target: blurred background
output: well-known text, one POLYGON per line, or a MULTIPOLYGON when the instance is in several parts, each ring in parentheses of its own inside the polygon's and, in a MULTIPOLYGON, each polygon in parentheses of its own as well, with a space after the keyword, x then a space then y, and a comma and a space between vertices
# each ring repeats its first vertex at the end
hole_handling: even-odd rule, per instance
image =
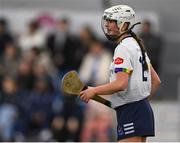
POLYGON ((60 89, 60 82, 64 74, 71 70, 77 70, 82 80, 89 86, 95 86, 108 82, 108 77, 109 73, 108 69, 116 44, 106 40, 101 29, 101 19, 104 9, 114 5, 123 4, 130 5, 135 11, 137 15, 137 22, 142 21, 141 25, 137 26, 134 30, 143 39, 153 66, 159 74, 162 80, 162 84, 157 94, 151 101, 155 116, 156 126, 156 137, 152 138, 148 138, 148 141, 176 141, 180 141, 180 107, 180 55, 180 29, 179 0, 80 0, 0 0, 0 141, 94 141, 102 142, 109 141, 116 141, 116 124, 115 113, 113 110, 93 101, 87 104, 82 103, 79 99, 69 96, 65 96, 60 89))

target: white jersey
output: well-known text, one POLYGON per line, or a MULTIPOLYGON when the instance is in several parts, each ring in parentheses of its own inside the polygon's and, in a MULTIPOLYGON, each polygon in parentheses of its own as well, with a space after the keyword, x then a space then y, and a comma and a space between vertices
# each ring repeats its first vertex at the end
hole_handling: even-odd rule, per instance
POLYGON ((151 89, 151 76, 150 69, 149 64, 150 66, 150 61, 146 53, 146 60, 148 64, 148 68, 149 67, 147 71, 143 71, 141 59, 142 59, 142 56, 140 47, 136 41, 133 37, 127 37, 117 46, 114 52, 114 55, 113 60, 110 66, 110 82, 114 81, 116 77, 116 73, 119 72, 126 72, 130 74, 130 76, 128 86, 126 90, 115 93, 111 96, 112 107, 116 107, 119 106, 136 101, 138 101, 150 95, 151 89))

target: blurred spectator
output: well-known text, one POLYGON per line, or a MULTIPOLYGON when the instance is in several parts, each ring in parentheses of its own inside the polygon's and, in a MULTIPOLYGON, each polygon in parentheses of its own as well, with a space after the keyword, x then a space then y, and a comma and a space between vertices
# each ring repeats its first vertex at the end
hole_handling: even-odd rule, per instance
POLYGON ((37 63, 33 66, 33 74, 35 78, 48 77, 50 78, 47 73, 46 69, 45 69, 44 65, 37 63))
POLYGON ((32 66, 35 66, 37 63, 40 67, 40 65, 43 66, 44 70, 46 70, 46 71, 48 75, 53 77, 54 76, 57 74, 57 70, 55 66, 54 65, 49 53, 47 52, 49 51, 42 51, 36 47, 34 47, 30 49, 29 52, 25 53, 24 52, 23 58, 24 58, 32 64, 32 66))
POLYGON ((162 37, 153 33, 151 27, 151 22, 147 20, 146 22, 145 20, 142 26, 140 34, 139 34, 142 39, 147 50, 148 55, 151 61, 152 66, 156 69, 157 72, 159 73, 161 69, 160 64, 161 64, 160 62, 162 49, 163 44, 162 37))
POLYGON ((40 49, 37 48, 37 47, 33 47, 30 49, 28 50, 30 51, 22 53, 22 59, 24 59, 29 62, 29 63, 33 65, 36 64, 36 63, 38 60, 41 52, 40 49))
MULTIPOLYGON (((53 59, 53 61, 56 67, 57 67, 59 71, 61 76, 68 71, 73 69, 76 70, 78 69, 78 63, 76 57, 76 53, 79 47, 79 44, 76 37, 72 34, 71 34, 69 30, 70 28, 70 23, 68 18, 64 17, 64 18, 58 20, 57 23, 57 27, 56 32, 50 35, 49 35, 47 43, 49 49, 50 49, 53 59)), ((56 141, 80 141, 80 134, 82 127, 83 117, 83 113, 82 108, 79 104, 74 97, 70 97, 64 96, 63 99, 63 110, 53 119, 51 127, 53 132, 53 136, 56 141)), ((82 55, 77 55, 80 56, 82 55)))
POLYGON ((28 24, 27 31, 21 34, 19 38, 19 45, 22 50, 22 52, 29 51, 31 48, 36 47, 40 49, 43 49, 45 45, 45 35, 40 29, 40 27, 37 21, 32 21, 28 24))
POLYGON ((62 142, 60 141, 65 141, 66 139, 65 135, 64 137, 65 133, 64 131, 65 129, 64 130, 65 122, 64 118, 60 116, 56 116, 53 120, 51 125, 51 129, 53 134, 53 139, 54 137, 55 141, 62 142))
POLYGON ((27 91, 32 90, 35 78, 34 77, 32 70, 32 63, 31 63, 26 59, 21 59, 21 61, 18 68, 17 79, 18 85, 21 90, 26 90, 24 91, 29 90, 27 91))
POLYGON ((5 141, 11 142, 9 141, 14 141, 13 138, 14 140, 13 132, 14 134, 13 130, 14 124, 16 120, 18 113, 16 107, 16 106, 9 104, 3 104, 2 106, 1 104, 0 111, 0 117, 1 115, 0 122, 0 139, 3 143, 5 141))
POLYGON ((4 76, 2 83, 2 90, 0 92, 0 102, 1 104, 8 103, 15 105, 18 105, 18 98, 17 98, 19 95, 17 83, 15 79, 10 76, 6 75, 7 76, 4 76))
POLYGON ((82 130, 82 126, 84 121, 84 117, 83 113, 84 111, 82 107, 78 102, 75 97, 70 96, 66 96, 64 99, 64 104, 62 113, 59 116, 55 117, 52 123, 52 129, 54 137, 56 141, 66 141, 75 142, 80 141, 80 137, 82 130))
POLYGON ((33 140, 37 140, 38 134, 41 135, 40 132, 47 128, 47 129, 51 127, 50 126, 53 116, 52 105, 55 94, 55 93, 52 87, 51 82, 48 77, 42 75, 42 77, 37 77, 34 83, 33 89, 28 96, 24 99, 23 108, 25 114, 23 115, 25 116, 28 127, 27 137, 30 138, 36 138, 33 140))
POLYGON ((8 74, 12 76, 15 76, 17 73, 18 67, 20 60, 21 57, 20 56, 19 51, 15 44, 13 43, 10 43, 6 44, 4 53, 1 58, 0 63, 1 72, 2 70, 4 74, 8 74))
POLYGON ((82 27, 79 30, 79 35, 78 33, 79 39, 79 46, 80 48, 76 51, 75 55, 78 65, 79 68, 82 63, 84 57, 89 51, 91 45, 93 41, 97 39, 94 32, 90 26, 88 25, 86 25, 82 27))
POLYGON ((83 46, 84 46, 84 48, 88 49, 92 42, 98 39, 97 38, 95 35, 95 34, 92 29, 89 25, 86 25, 82 27, 79 31, 79 35, 80 41, 81 41, 83 46))
POLYGON ((81 141, 86 142, 107 142, 115 140, 115 135, 114 137, 115 132, 113 130, 113 120, 115 117, 115 113, 109 108, 95 101, 91 100, 88 104, 87 110, 85 110, 85 120, 81 136, 81 141))
POLYGON ((57 21, 57 28, 54 34, 49 35, 47 41, 48 48, 49 48, 52 54, 53 59, 54 63, 59 70, 64 73, 64 71, 70 70, 72 69, 76 69, 77 67, 77 63, 75 57, 75 53, 77 48, 77 44, 76 37, 70 33, 69 29, 70 27, 70 23, 68 18, 62 18, 57 21))
POLYGON ((48 12, 42 12, 44 13, 40 13, 36 18, 37 21, 40 25, 42 29, 45 33, 47 35, 48 34, 52 34, 50 33, 54 32, 55 24, 55 19, 52 13, 48 12))
POLYGON ((114 50, 117 45, 117 43, 113 41, 107 40, 107 38, 105 39, 103 39, 103 43, 105 47, 105 49, 111 53, 112 56, 114 54, 114 50))
POLYGON ((57 79, 56 74, 57 76, 57 69, 54 64, 51 58, 50 53, 46 52, 41 52, 37 61, 37 63, 42 65, 42 67, 43 65, 48 75, 52 77, 56 77, 57 79))
POLYGON ((81 78, 87 85, 91 86, 103 84, 107 82, 108 82, 109 68, 112 58, 110 52, 106 51, 104 48, 103 44, 99 41, 95 40, 97 41, 93 41, 93 43, 91 44, 89 53, 84 57, 83 62, 80 68, 79 73, 81 78))
POLYGON ((4 52, 6 45, 7 44, 12 42, 13 41, 13 37, 8 28, 8 24, 6 19, 4 18, 0 18, 0 55, 1 57, 4 52))
POLYGON ((0 109, 0 137, 1 141, 13 141, 14 137, 14 128, 16 121, 18 118, 18 108, 17 108, 19 104, 18 97, 19 93, 18 92, 17 86, 15 81, 12 77, 8 76, 5 76, 2 82, 2 90, 0 93, 0 102, 1 100, 0 109))
MULTIPOLYGON (((97 40, 96 40, 91 43, 89 53, 85 56, 79 72, 81 79, 89 86, 94 86, 103 84, 107 82, 108 82, 109 68, 112 58, 110 52, 104 49, 103 43, 97 40)), ((108 116, 113 112, 109 112, 110 110, 106 107, 97 102, 91 101, 88 105, 86 112, 85 110, 85 115, 86 119, 84 125, 84 127, 82 133, 82 141, 96 141, 101 142, 112 141, 112 123, 111 125, 112 116, 108 116)))

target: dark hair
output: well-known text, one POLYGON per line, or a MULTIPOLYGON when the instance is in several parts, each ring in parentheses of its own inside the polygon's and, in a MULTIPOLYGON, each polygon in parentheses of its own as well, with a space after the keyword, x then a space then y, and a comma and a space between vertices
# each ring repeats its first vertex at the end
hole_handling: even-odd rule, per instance
POLYGON ((59 18, 58 21, 59 22, 61 22, 65 24, 69 24, 70 22, 69 18, 67 17, 61 17, 63 18, 59 18))
POLYGON ((91 26, 89 25, 84 25, 83 29, 84 27, 84 29, 89 35, 92 41, 97 41, 97 38, 91 26))
POLYGON ((146 72, 148 69, 148 65, 146 59, 146 54, 145 56, 146 50, 143 43, 142 44, 142 40, 131 30, 130 31, 131 36, 135 39, 140 47, 142 55, 142 62, 143 68, 146 72))
POLYGON ((40 25, 39 25, 38 21, 34 20, 33 20, 29 22, 28 26, 36 30, 38 29, 40 25))
POLYGON ((4 26, 8 25, 7 24, 7 22, 5 18, 0 18, 0 24, 4 26))
POLYGON ((149 20, 145 20, 143 23, 143 24, 149 26, 147 27, 151 27, 151 22, 149 20))

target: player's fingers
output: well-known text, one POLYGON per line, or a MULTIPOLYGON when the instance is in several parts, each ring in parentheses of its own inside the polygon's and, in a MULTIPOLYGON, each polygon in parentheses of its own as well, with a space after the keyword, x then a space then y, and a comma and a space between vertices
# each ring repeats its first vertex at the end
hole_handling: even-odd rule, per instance
POLYGON ((85 95, 83 98, 83 101, 86 103, 88 103, 88 99, 89 100, 85 95))
POLYGON ((81 100, 85 102, 86 103, 90 102, 89 101, 89 100, 86 95, 84 91, 81 91, 79 96, 81 100))
POLYGON ((84 93, 84 91, 81 91, 79 96, 82 96, 84 93))
POLYGON ((80 94, 79 96, 82 101, 83 99, 83 94, 80 94))
POLYGON ((89 99, 88 100, 86 97, 85 102, 88 103, 89 99))
POLYGON ((84 94, 83 94, 80 96, 81 100, 85 102, 86 98, 84 94))

